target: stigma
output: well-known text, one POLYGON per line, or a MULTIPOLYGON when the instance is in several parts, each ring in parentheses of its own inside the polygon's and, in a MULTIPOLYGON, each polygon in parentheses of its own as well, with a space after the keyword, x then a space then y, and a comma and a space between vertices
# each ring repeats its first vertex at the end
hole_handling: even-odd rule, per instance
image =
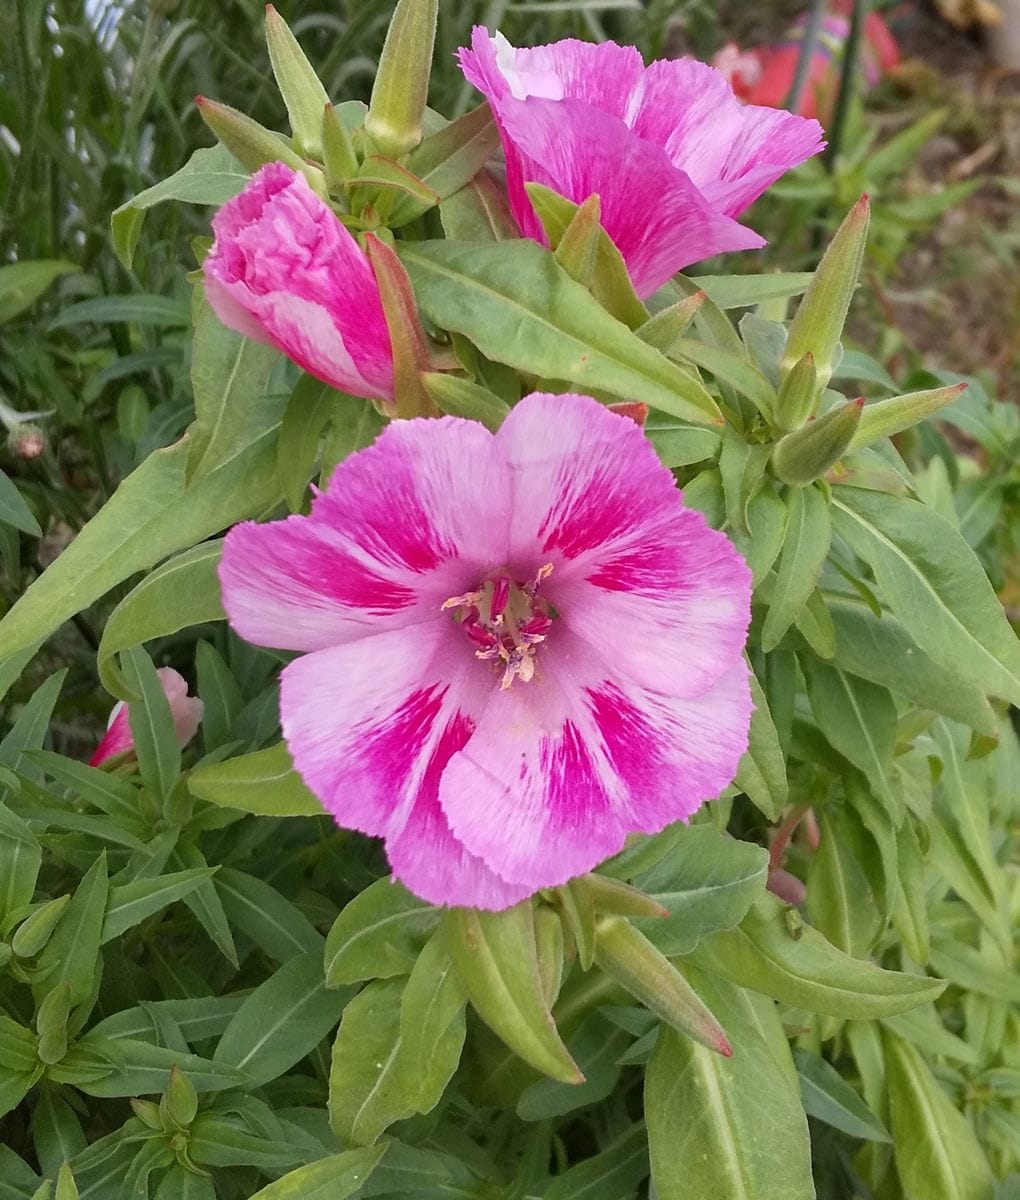
POLYGON ((505 568, 495 572, 473 591, 446 599, 441 610, 452 610, 452 614, 473 646, 476 658, 491 663, 500 675, 500 689, 505 690, 518 680, 523 683, 531 682, 536 677, 536 654, 538 646, 545 641, 552 624, 550 605, 539 595, 542 583, 552 574, 553 564, 543 564, 532 580, 516 581, 505 568))

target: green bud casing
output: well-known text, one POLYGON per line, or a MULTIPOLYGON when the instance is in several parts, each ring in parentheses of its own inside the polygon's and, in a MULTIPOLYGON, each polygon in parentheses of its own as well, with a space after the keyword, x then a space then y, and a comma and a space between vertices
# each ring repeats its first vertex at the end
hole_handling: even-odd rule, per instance
POLYGON ((322 158, 322 109, 329 101, 328 95, 290 29, 272 4, 266 7, 265 30, 271 65, 280 92, 288 112, 295 144, 298 149, 316 158, 322 158))
POLYGON ((850 451, 859 450, 884 437, 891 437, 923 421, 954 401, 967 387, 966 382, 955 385, 901 395, 863 406, 858 427, 850 444, 850 451))
POLYGON ((11 947, 15 955, 20 958, 32 958, 43 949, 70 900, 70 894, 66 894, 41 905, 19 926, 11 940, 11 947))
POLYGON ((816 411, 821 392, 813 355, 809 352, 794 364, 783 380, 774 409, 775 422, 778 428, 784 431, 791 431, 800 428, 816 411))
POLYGON ((175 1064, 170 1071, 166 1090, 160 1100, 159 1109, 164 1128, 181 1132, 187 1131, 197 1115, 198 1105, 197 1093, 192 1083, 175 1064))
POLYGON ((365 129, 382 155, 398 158, 415 148, 422 140, 422 120, 426 105, 438 12, 438 0, 399 0, 389 26, 371 96, 365 129))
POLYGON ((813 354, 819 387, 824 388, 833 373, 836 353, 851 300, 856 287, 865 249, 870 217, 869 198, 865 194, 854 206, 834 236, 821 261, 791 325, 781 365, 784 376, 807 354, 813 354))
POLYGON ((784 436, 776 445, 772 454, 771 463, 774 474, 782 482, 798 486, 805 486, 822 477, 847 451, 857 430, 864 404, 862 397, 831 410, 795 431, 784 436))
POLYGON ((304 160, 280 136, 264 127, 245 114, 229 106, 198 96, 196 103, 203 120, 221 143, 246 169, 253 172, 269 162, 278 161, 305 175, 313 189, 322 198, 326 197, 325 181, 321 171, 304 160))
POLYGON ((658 313, 636 330, 638 337, 643 341, 667 356, 673 353, 697 314, 706 297, 705 291, 697 291, 658 313))

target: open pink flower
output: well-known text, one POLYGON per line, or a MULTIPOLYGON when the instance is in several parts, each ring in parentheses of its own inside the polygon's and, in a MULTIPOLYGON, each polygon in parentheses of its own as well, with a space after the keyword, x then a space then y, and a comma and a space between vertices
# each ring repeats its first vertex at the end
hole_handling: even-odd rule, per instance
POLYGON ((225 325, 255 340, 275 346, 305 370, 334 387, 354 395, 383 401, 392 399, 394 386, 391 343, 373 270, 357 242, 301 174, 276 161, 261 168, 240 194, 226 203, 213 218, 215 242, 203 265, 207 300, 225 325))
POLYGON ((658 61, 645 68, 637 49, 609 42, 595 45, 571 39, 529 49, 514 49, 503 36, 475 27, 471 47, 460 50, 461 70, 489 101, 501 131, 511 209, 524 235, 545 243, 545 234, 522 185, 538 181, 579 204, 593 193, 601 197, 602 225, 622 254, 638 295, 647 296, 683 267, 720 252, 761 247, 765 240, 734 220, 781 175, 823 148, 819 123, 776 110, 740 105, 723 74, 693 59, 658 61))
MULTIPOLYGON (((179 744, 183 747, 195 736, 202 716, 203 704, 200 699, 189 696, 187 682, 177 671, 170 668, 160 668, 157 673, 169 703, 179 744)), ((116 704, 110 714, 107 730, 89 761, 89 766, 98 766, 107 760, 134 750, 134 741, 130 726, 127 705, 121 701, 116 704)))
POLYGON ((370 447, 344 460, 308 516, 235 527, 227 536, 220 571, 224 604, 233 628, 252 643, 307 652, 282 671, 281 711, 284 734, 299 774, 341 825, 384 838, 393 873, 413 891, 433 902, 498 909, 586 871, 620 849, 628 833, 653 831, 688 816, 731 781, 746 747, 751 703, 743 649, 749 617, 750 573, 728 540, 683 504, 675 484, 636 424, 585 396, 535 394, 519 402, 495 436, 474 422, 451 418, 394 422, 370 447))

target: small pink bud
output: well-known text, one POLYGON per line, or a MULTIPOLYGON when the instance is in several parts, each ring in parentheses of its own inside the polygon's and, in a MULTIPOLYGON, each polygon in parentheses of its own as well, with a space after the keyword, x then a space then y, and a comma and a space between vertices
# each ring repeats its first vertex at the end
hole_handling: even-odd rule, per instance
MULTIPOLYGON (((202 717, 203 705, 201 700, 188 694, 187 683, 179 673, 171 668, 160 668, 157 673, 169 703, 179 744, 183 747, 194 737, 202 717)), ((134 742, 130 727, 128 707, 122 700, 111 711, 107 730, 89 761, 90 766, 96 767, 113 758, 133 751, 134 742)))
POLYGON ((16 457, 26 461, 34 460, 42 455, 46 448, 46 439, 41 429, 31 424, 23 424, 11 430, 8 440, 8 447, 11 453, 16 457))

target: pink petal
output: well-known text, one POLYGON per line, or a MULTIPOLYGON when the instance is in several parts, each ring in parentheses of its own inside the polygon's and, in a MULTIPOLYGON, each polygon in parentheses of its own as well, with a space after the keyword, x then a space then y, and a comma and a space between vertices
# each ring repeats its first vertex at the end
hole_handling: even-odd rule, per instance
POLYGON ((657 831, 673 821, 687 818, 705 801, 715 797, 731 781, 746 747, 751 705, 747 668, 740 661, 705 695, 688 701, 659 695, 611 679, 612 666, 592 655, 589 647, 563 629, 543 649, 539 673, 531 683, 493 693, 473 735, 444 771, 439 796, 455 837, 502 877, 535 888, 554 886, 590 869, 621 848, 628 833, 657 831))
POLYGON ((473 588, 484 574, 505 560, 509 505, 509 478, 491 435, 477 423, 446 418, 439 420, 404 421, 388 426, 372 446, 349 457, 338 466, 326 491, 315 500, 310 517, 294 516, 264 525, 244 522, 228 533, 220 566, 223 602, 234 629, 256 644, 299 650, 319 650, 387 629, 442 619, 442 601, 473 588))
POLYGON ((88 764, 94 767, 101 765, 104 761, 133 749, 134 741, 130 728, 128 706, 120 700, 111 711, 107 729, 88 764))
MULTIPOLYGON (((201 720, 203 709, 202 700, 189 696, 187 683, 177 671, 171 668, 161 668, 156 672, 168 700, 178 742, 184 748, 195 735, 201 720)), ((89 766, 99 766, 105 761, 134 749, 134 741, 129 722, 128 706, 122 701, 117 703, 111 711, 107 729, 89 762, 89 766)))
POLYGON ((649 295, 683 267, 721 252, 757 248, 765 244, 763 238, 712 207, 684 171, 673 165, 662 147, 634 136, 621 119, 574 100, 553 100, 502 101, 498 119, 521 159, 520 172, 511 169, 511 155, 508 151, 508 189, 513 212, 528 237, 545 240, 523 187, 523 180, 540 182, 579 204, 592 194, 601 196, 601 224, 621 253, 636 291, 642 296, 649 295), (654 205, 637 199, 654 195, 654 205))
POLYGON ((661 465, 643 433, 631 420, 610 412, 586 396, 534 394, 518 403, 495 437, 518 482, 514 502, 511 561, 533 568, 549 561, 555 568, 542 590, 560 614, 549 641, 566 627, 606 654, 616 672, 639 685, 682 697, 697 697, 732 667, 743 649, 750 617, 751 574, 727 537, 709 528, 700 513, 685 508, 671 473, 661 465))
POLYGON ((243 192, 225 205, 213 219, 215 242, 204 264, 207 298, 221 320, 241 333, 277 347, 310 373, 339 389, 370 398, 388 400, 394 394, 391 344, 374 275, 358 244, 323 201, 315 195, 304 176, 279 163, 269 163, 254 176, 243 192))

